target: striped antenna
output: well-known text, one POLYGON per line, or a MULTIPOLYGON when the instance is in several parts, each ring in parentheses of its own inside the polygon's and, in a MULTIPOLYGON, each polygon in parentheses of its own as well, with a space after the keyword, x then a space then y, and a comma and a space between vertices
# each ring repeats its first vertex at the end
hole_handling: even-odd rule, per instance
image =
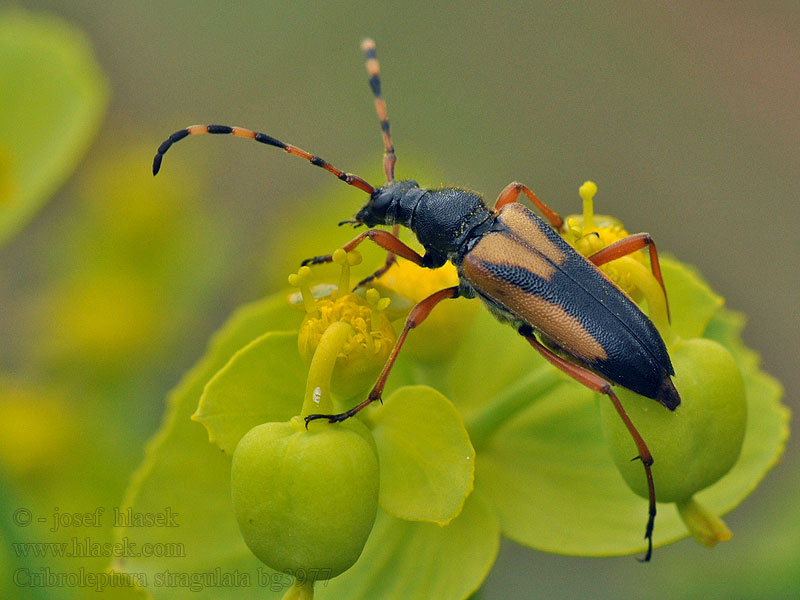
POLYGON ((396 161, 396 156, 390 132, 390 125, 387 117, 386 104, 382 97, 381 88, 380 70, 378 61, 376 57, 376 45, 373 39, 367 38, 362 41, 361 46, 366 62, 366 68, 369 75, 369 83, 375 99, 375 106, 380 122, 384 147, 384 159, 383 164, 386 177, 388 182, 394 181, 394 169, 396 161))
POLYGON ((287 144, 268 135, 243 128, 220 125, 194 125, 174 133, 159 146, 153 162, 153 174, 155 175, 159 172, 164 155, 172 145, 190 135, 211 134, 228 134, 237 137, 252 139, 261 143, 280 148, 292 155, 301 157, 309 161, 312 165, 321 167, 349 185, 353 186, 371 195, 375 191, 374 187, 362 178, 356 175, 342 171, 321 158, 314 155, 293 145, 287 144))

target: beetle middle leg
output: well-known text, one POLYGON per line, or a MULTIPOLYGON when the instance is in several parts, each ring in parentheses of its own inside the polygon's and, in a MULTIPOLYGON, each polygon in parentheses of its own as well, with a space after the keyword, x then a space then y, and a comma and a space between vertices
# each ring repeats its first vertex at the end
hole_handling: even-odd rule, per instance
POLYGON ((616 259, 633 253, 646 247, 648 248, 651 268, 652 273, 662 288, 667 309, 667 316, 670 320, 670 316, 668 298, 659 263, 658 254, 655 243, 649 233, 640 233, 630 235, 613 243, 592 255, 587 258, 597 266, 603 265, 616 259))
POLYGON ((538 341, 530 327, 525 326, 519 329, 519 333, 546 359, 552 364, 583 385, 597 392, 608 396, 633 439, 639 453, 636 458, 641 460, 644 468, 648 486, 649 506, 649 515, 646 527, 645 537, 648 547, 645 555, 640 561, 645 562, 649 561, 652 555, 652 536, 656 513, 656 503, 654 482, 651 467, 654 461, 652 456, 644 440, 627 414, 612 388, 611 384, 598 375, 580 366, 570 362, 558 355, 538 341))
POLYGON ((553 228, 557 230, 561 228, 563 221, 562 217, 554 211, 545 203, 529 188, 525 185, 518 182, 512 182, 505 187, 498 197, 495 204, 494 211, 495 215, 499 214, 500 209, 504 206, 518 201, 521 193, 524 193, 529 199, 545 216, 553 228))
POLYGON ((321 419, 327 419, 330 423, 340 422, 352 417, 373 402, 381 399, 387 379, 410 330, 420 325, 428 316, 434 307, 442 301, 451 298, 456 298, 460 295, 458 285, 437 291, 418 303, 410 312, 405 325, 392 351, 368 397, 358 405, 343 413, 327 415, 323 414, 312 414, 305 417, 306 424, 312 420, 321 419))

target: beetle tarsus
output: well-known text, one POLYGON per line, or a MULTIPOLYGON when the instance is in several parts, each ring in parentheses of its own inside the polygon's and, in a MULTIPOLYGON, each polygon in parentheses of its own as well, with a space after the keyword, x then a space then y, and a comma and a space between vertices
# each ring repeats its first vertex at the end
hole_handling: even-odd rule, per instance
POLYGON ((653 548, 652 539, 652 532, 646 533, 645 537, 648 543, 648 548, 646 553, 644 557, 638 558, 637 556, 637 562, 643 563, 650 562, 652 555, 653 548))
POLYGON ((351 411, 345 413, 333 414, 313 414, 309 415, 304 418, 306 427, 308 430, 308 426, 311 421, 322 419, 326 419, 330 423, 335 423, 343 421, 353 415, 347 414, 351 411))
POLYGON ((305 266, 313 264, 315 265, 330 262, 332 261, 332 255, 328 254, 329 255, 321 255, 306 259, 301 262, 301 266, 305 266))
POLYGON ((379 278, 385 274, 389 269, 389 268, 396 263, 396 255, 389 253, 384 265, 383 265, 373 273, 359 282, 353 289, 355 292, 358 288, 363 287, 374 280, 379 278))
POLYGON ((651 559, 653 551, 653 543, 652 536, 654 527, 655 517, 655 510, 653 509, 649 515, 648 521, 644 538, 647 540, 648 547, 645 556, 641 558, 636 558, 640 562, 649 562, 651 559))

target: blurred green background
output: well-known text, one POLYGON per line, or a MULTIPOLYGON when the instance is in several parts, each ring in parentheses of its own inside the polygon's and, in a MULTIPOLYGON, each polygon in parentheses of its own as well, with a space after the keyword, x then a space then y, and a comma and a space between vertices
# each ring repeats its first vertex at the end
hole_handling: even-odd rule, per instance
MULTIPOLYGON (((423 185, 455 184, 482 191, 491 202, 510 180, 523 181, 562 214, 580 210, 577 188, 586 178, 598 182, 597 211, 614 213, 633 231, 649 230, 663 250, 697 266, 730 306, 749 315, 745 341, 762 355, 765 369, 786 385, 786 403, 797 412, 800 263, 798 183, 800 179, 800 10, 796 2, 540 3, 330 2, 310 10, 300 3, 118 2, 26 0, 23 9, 58 16, 85 33, 111 86, 110 106, 98 136, 75 172, 37 216, 0 251, 0 433, 12 442, 0 456, 4 539, 51 541, 43 528, 39 537, 12 525, 8 515, 19 506, 41 514, 116 506, 147 439, 158 428, 165 394, 202 353, 207 339, 236 305, 275 289, 303 252, 286 242, 287 230, 336 226, 307 216, 331 184, 330 176, 266 147, 227 138, 196 138, 183 143, 166 157, 163 175, 154 181, 149 168, 155 148, 169 133, 193 123, 221 123, 254 128, 306 149, 375 183, 381 181, 381 141, 358 44, 366 34, 376 39, 401 178, 418 177, 423 185), (410 166, 422 165, 439 179, 427 180, 410 166)), ((735 538, 710 552, 689 540, 659 550, 650 566, 627 558, 587 559, 546 555, 504 543, 497 566, 485 584, 483 597, 783 597, 800 594, 799 444, 790 439, 787 454, 752 497, 726 518, 735 538)), ((80 597, 90 590, 8 588, 15 597, 80 597)), ((4 542, 0 564, 16 564, 4 542)))

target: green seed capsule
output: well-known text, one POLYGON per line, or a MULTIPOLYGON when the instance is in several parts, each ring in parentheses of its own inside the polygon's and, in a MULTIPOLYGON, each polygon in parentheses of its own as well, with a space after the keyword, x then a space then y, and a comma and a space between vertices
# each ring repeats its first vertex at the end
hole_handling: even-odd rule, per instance
MULTIPOLYGON (((658 502, 679 502, 688 500, 692 495, 717 481, 735 464, 740 454, 746 425, 746 410, 744 384, 735 361, 726 349, 711 339, 680 340, 670 351, 676 374, 673 381, 681 397, 681 404, 673 413, 653 401, 621 388, 615 388, 620 400, 647 444, 654 459, 652 469, 658 502)), ((609 401, 601 399, 600 404, 603 429, 615 463, 630 488, 640 496, 648 497, 647 485, 638 461, 630 462, 638 454, 629 434, 609 401)))
POLYGON ((290 422, 262 424, 252 429, 241 439, 234 453, 232 467, 232 494, 235 513, 243 538, 252 552, 264 563, 275 570, 292 573, 316 573, 317 580, 334 577, 351 567, 359 557, 373 526, 378 504, 379 471, 375 443, 368 429, 356 418, 342 423, 312 422, 307 431, 302 417, 295 417, 290 422))

